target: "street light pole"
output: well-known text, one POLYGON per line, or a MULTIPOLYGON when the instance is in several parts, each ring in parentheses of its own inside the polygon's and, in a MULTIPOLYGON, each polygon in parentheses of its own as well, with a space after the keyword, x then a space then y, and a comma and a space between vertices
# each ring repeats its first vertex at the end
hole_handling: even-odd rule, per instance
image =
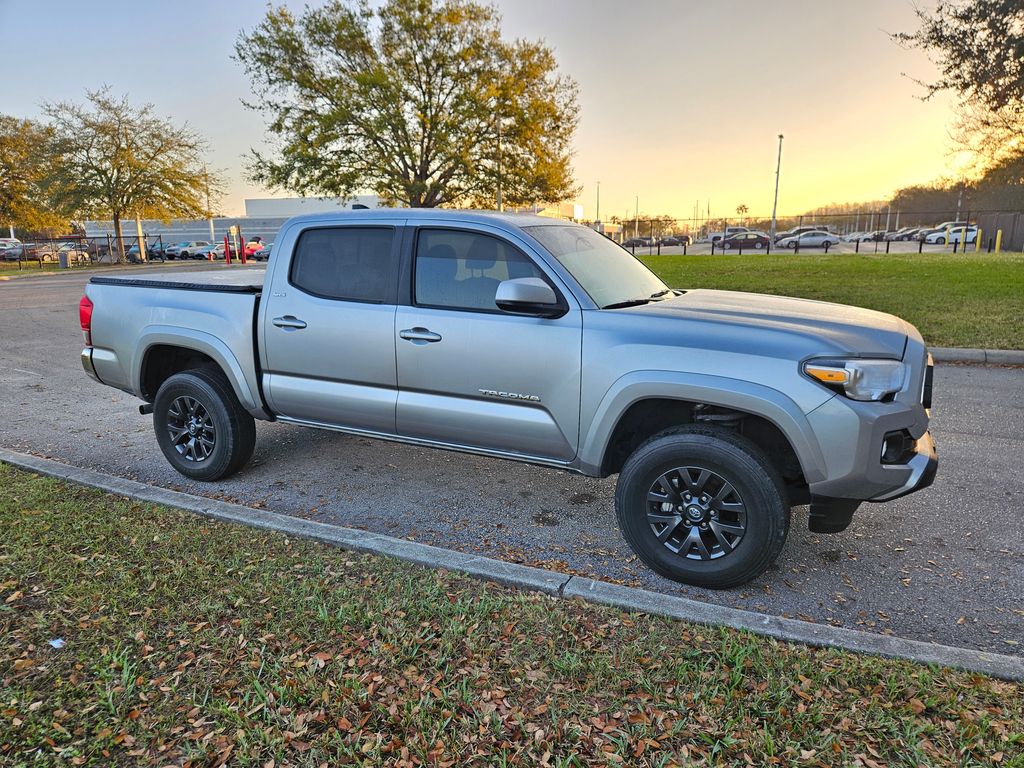
POLYGON ((595 222, 600 224, 600 181, 596 181, 596 193, 597 197, 596 204, 596 211, 595 222))
POLYGON ((777 207, 781 161, 782 144, 783 140, 783 134, 778 134, 779 141, 774 198, 770 235, 773 242, 776 233, 777 211, 777 207))
POLYGON ((635 201, 635 218, 634 233, 634 237, 638 237, 639 208, 638 207, 638 196, 636 196, 635 201))

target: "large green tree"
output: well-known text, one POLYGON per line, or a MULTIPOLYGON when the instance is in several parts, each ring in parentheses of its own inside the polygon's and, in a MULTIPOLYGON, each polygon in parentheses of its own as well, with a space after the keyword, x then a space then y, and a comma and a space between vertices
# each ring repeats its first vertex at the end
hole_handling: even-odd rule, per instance
POLYGON ((470 203, 490 207, 499 199, 510 205, 566 199, 577 193, 570 163, 571 142, 578 121, 577 90, 574 81, 559 73, 552 50, 541 42, 502 40, 499 15, 493 8, 462 0, 388 0, 374 10, 364 1, 333 0, 320 8, 307 8, 298 18, 285 7, 271 8, 256 30, 239 35, 235 54, 252 80, 257 99, 248 106, 264 113, 276 148, 269 154, 254 152, 253 175, 264 183, 304 194, 348 196, 371 189, 387 201, 422 207, 470 203))
POLYGON ((122 220, 127 216, 164 219, 209 216, 210 195, 220 195, 220 185, 208 174, 204 161, 205 141, 188 126, 175 126, 170 120, 157 116, 152 105, 134 106, 124 97, 117 98, 105 89, 88 93, 86 104, 62 102, 44 105, 44 110, 50 119, 54 157, 52 172, 47 180, 50 199, 57 209, 70 211, 82 218, 112 218, 120 255, 123 259, 122 220))
POLYGON ((35 231, 63 227, 68 219, 52 208, 47 199, 43 183, 50 172, 52 132, 45 126, 33 121, 0 114, 0 224, 35 231))
POLYGON ((923 8, 916 10, 921 24, 916 32, 895 35, 901 43, 926 51, 939 68, 939 76, 932 82, 924 84, 929 96, 941 91, 951 91, 960 98, 956 134, 963 144, 981 156, 986 164, 998 162, 1024 149, 1024 4, 1019 0, 942 0, 933 11, 923 8))

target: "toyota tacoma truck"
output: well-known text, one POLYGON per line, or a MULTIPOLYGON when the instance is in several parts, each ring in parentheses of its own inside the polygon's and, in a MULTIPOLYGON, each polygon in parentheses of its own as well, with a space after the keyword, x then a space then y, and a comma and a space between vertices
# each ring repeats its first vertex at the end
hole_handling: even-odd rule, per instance
POLYGON ((860 503, 888 501, 931 485, 938 465, 928 426, 932 384, 932 362, 918 330, 895 316, 842 305, 767 295, 670 287, 621 247, 585 226, 530 215, 395 209, 294 217, 284 225, 266 270, 222 267, 217 271, 92 278, 80 303, 84 370, 96 381, 138 396, 153 420, 158 446, 175 470, 198 481, 216 481, 242 469, 255 449, 255 420, 277 421, 556 467, 594 477, 618 474, 614 505, 621 531, 643 563, 670 579, 714 589, 739 585, 763 573, 783 549, 793 506, 809 505, 809 529, 819 533, 843 531, 860 503))

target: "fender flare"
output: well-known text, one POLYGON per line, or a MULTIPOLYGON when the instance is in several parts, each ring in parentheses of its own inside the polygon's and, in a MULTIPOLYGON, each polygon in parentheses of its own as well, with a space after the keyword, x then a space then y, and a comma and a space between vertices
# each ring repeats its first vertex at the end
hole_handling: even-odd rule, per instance
POLYGON ((151 325, 142 329, 131 365, 133 391, 142 400, 142 368, 149 352, 154 346, 163 345, 193 350, 204 354, 211 358, 223 371, 242 406, 252 415, 264 419, 268 417, 259 395, 250 384, 241 365, 232 351, 222 340, 206 332, 171 326, 151 325))
POLYGON ((611 385, 596 408, 580 451, 579 462, 582 470, 589 474, 599 474, 607 448, 618 422, 633 404, 647 399, 672 399, 730 408, 764 418, 776 426, 792 445, 808 484, 826 479, 826 465, 818 440, 804 411, 790 397, 775 389, 748 381, 704 374, 651 370, 631 372, 622 376, 611 385))

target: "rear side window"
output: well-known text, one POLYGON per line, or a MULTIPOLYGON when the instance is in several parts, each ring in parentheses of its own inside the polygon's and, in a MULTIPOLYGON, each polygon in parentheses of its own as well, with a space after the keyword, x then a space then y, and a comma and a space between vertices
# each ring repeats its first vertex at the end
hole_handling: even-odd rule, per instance
POLYGON ((300 236, 292 260, 290 280, 294 286, 308 293, 325 298, 373 303, 384 303, 390 301, 394 290, 397 266, 397 255, 393 247, 395 232, 393 228, 351 227, 309 229, 300 236))
POLYGON ((465 231, 433 229, 419 230, 415 267, 415 304, 425 306, 469 310, 499 312, 494 299, 498 285, 506 279, 528 277, 545 277, 531 260, 506 241, 485 234, 465 231))

